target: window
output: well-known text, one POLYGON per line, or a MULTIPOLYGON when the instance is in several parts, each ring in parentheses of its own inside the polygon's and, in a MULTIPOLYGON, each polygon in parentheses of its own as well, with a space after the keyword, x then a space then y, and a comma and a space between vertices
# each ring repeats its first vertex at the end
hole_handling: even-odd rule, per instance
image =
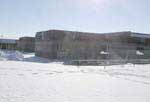
POLYGON ((142 47, 137 47, 136 51, 137 50, 141 51, 145 49, 142 47))

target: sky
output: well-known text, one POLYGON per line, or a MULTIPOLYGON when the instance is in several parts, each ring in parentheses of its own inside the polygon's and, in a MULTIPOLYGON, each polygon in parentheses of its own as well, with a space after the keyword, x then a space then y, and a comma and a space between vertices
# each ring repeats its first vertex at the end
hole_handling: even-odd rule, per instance
POLYGON ((0 0, 0 36, 18 37, 21 36, 35 36, 36 32, 46 30, 55 29, 68 30, 88 32, 97 32, 101 33, 108 32, 129 31, 145 33, 150 33, 150 0, 0 0))

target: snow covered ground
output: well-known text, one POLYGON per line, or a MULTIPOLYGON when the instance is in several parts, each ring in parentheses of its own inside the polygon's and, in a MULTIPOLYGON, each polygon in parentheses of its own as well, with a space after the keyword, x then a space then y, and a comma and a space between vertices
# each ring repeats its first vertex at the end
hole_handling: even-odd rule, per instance
POLYGON ((35 57, 34 54, 30 54, 26 53, 21 61, 15 60, 10 60, 8 59, 0 61, 0 102, 150 102, 150 65, 137 65, 127 64, 123 66, 119 65, 107 66, 104 70, 104 66, 78 66, 64 65, 60 62, 51 62, 46 59, 35 57))

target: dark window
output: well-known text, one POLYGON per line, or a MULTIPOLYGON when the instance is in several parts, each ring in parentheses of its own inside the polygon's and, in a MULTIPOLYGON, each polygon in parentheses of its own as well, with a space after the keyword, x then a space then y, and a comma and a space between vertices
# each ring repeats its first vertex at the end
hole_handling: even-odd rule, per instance
POLYGON ((41 34, 37 34, 36 39, 38 40, 42 40, 42 35, 41 34))
POLYGON ((141 51, 145 49, 142 47, 136 47, 138 48, 136 49, 141 51))

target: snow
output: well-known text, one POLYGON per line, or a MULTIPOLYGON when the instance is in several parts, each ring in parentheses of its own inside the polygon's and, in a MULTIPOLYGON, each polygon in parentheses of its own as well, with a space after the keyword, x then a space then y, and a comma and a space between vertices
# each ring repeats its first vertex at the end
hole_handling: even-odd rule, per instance
POLYGON ((100 54, 107 55, 109 54, 109 52, 101 51, 100 54))
POLYGON ((52 62, 47 59, 36 57, 35 58, 34 53, 25 53, 23 60, 10 60, 8 59, 0 61, 0 102, 101 102, 150 102, 150 64, 144 65, 135 65, 131 64, 121 65, 106 66, 106 69, 102 66, 77 66, 65 65, 61 62, 52 62))
POLYGON ((21 52, 17 51, 12 51, 4 50, 0 50, 0 60, 23 60, 23 56, 24 57, 21 52))
POLYGON ((144 53, 138 50, 136 51, 136 55, 141 55, 139 56, 144 55, 144 53))

